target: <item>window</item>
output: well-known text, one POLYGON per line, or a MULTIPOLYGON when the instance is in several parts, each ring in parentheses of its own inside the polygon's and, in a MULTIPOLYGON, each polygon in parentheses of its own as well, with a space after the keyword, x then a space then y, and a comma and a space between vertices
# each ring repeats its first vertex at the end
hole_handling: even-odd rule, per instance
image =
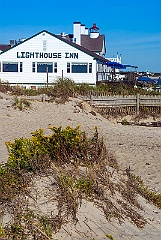
POLYGON ((35 72, 35 62, 32 62, 32 72, 35 72))
POLYGON ((23 72, 23 64, 24 63, 20 62, 20 72, 23 72))
POLYGON ((57 73, 57 62, 55 62, 54 65, 54 73, 57 73))
POLYGON ((0 73, 1 71, 1 61, 0 63, 0 73))
POLYGON ((53 71, 53 63, 44 63, 41 62, 37 63, 37 72, 40 73, 46 73, 47 72, 52 73, 53 71))
POLYGON ((3 72, 18 72, 18 62, 4 62, 3 65, 3 72))
POLYGON ((43 51, 46 51, 47 49, 47 41, 45 40, 43 40, 43 51))
POLYGON ((72 73, 87 73, 87 63, 72 63, 72 73))
POLYGON ((67 63, 67 73, 70 73, 70 63, 67 63))
POLYGON ((92 63, 89 63, 89 73, 92 73, 92 63))

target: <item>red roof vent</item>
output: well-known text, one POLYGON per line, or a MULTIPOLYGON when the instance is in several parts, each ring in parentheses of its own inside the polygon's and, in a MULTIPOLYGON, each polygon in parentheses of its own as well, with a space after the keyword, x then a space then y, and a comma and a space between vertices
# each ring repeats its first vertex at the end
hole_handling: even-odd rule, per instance
POLYGON ((91 26, 90 30, 99 30, 99 29, 96 25, 96 23, 94 23, 92 27, 91 26))

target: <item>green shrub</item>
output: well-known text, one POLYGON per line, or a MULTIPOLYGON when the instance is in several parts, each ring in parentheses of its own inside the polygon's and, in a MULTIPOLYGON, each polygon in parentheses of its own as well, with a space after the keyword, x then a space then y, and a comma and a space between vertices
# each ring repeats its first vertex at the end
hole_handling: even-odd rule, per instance
POLYGON ((7 93, 7 92, 11 92, 12 91, 12 87, 8 84, 10 83, 5 83, 1 82, 1 78, 0 80, 0 92, 7 93))
POLYGON ((109 239, 114 240, 113 236, 110 234, 106 234, 105 236, 109 239))
POLYGON ((6 236, 5 231, 2 225, 0 225, 0 238, 3 237, 5 237, 6 236))
POLYGON ((85 95, 89 94, 89 92, 97 90, 96 89, 96 87, 94 86, 92 86, 86 83, 82 83, 84 84, 77 85, 76 88, 77 93, 81 95, 85 95))
MULTIPOLYGON (((6 166, 0 165, 0 182, 2 182, 0 189, 0 198, 5 200, 11 199, 25 187, 27 186, 28 182, 23 180, 22 175, 28 172, 35 172, 41 169, 46 169, 50 166, 52 162, 58 166, 64 164, 70 163, 75 164, 80 164, 84 165, 93 164, 94 161, 98 162, 102 156, 101 154, 104 150, 104 146, 102 141, 98 140, 97 131, 92 139, 88 139, 84 132, 80 131, 79 126, 72 128, 68 126, 65 129, 53 127, 50 127, 52 134, 49 136, 45 136, 42 129, 37 130, 33 132, 31 138, 21 138, 17 139, 13 142, 7 142, 6 144, 8 151, 9 155, 8 160, 6 166)), ((76 183, 77 188, 81 188, 83 192, 85 189, 90 187, 91 182, 83 179, 76 183)))
POLYGON ((53 100, 57 101, 57 103, 66 103, 64 102, 68 101, 69 97, 74 97, 76 92, 76 84, 71 79, 67 78, 61 78, 57 79, 54 83, 54 87, 51 89, 50 93, 50 97, 51 96, 53 100))
POLYGON ((125 119, 124 118, 121 122, 122 125, 129 125, 129 122, 125 119))
POLYGON ((146 199, 150 202, 151 202, 156 206, 161 209, 161 193, 158 193, 154 191, 150 191, 143 181, 140 176, 135 176, 134 174, 130 174, 130 178, 133 183, 137 189, 140 194, 146 199))
POLYGON ((16 95, 13 100, 13 102, 12 107, 13 105, 16 109, 17 108, 22 111, 22 110, 26 108, 30 108, 31 106, 31 102, 28 101, 28 100, 21 98, 19 99, 16 95))
MULTIPOLYGON (((124 218, 128 219, 138 227, 141 228, 146 224, 147 220, 136 211, 142 209, 138 203, 136 193, 141 195, 159 207, 161 202, 161 195, 148 190, 142 181, 129 173, 124 179, 122 175, 116 183, 116 176, 112 182, 112 175, 118 170, 116 162, 111 158, 104 144, 103 139, 98 137, 98 131, 96 126, 93 134, 89 139, 86 135, 85 132, 81 131, 79 126, 73 128, 68 126, 64 129, 57 127, 50 127, 52 134, 48 136, 44 135, 43 128, 33 132, 31 138, 23 138, 15 139, 15 141, 6 143, 9 155, 7 165, 0 164, 0 195, 1 203, 5 206, 12 206, 14 218, 12 223, 5 228, 1 227, 0 231, 8 237, 15 239, 29 239, 29 237, 42 240, 51 238, 52 234, 60 229, 63 223, 72 220, 73 223, 77 223, 77 213, 83 199, 89 200, 102 210, 107 220, 111 220, 114 216, 121 222, 124 218), (32 183, 32 179, 39 174, 42 177, 41 173, 45 173, 45 177, 54 178, 54 182, 50 186, 56 185, 48 196, 52 201, 56 201, 58 213, 53 217, 46 216, 36 213, 28 208, 28 203, 25 198, 26 194, 31 197, 28 186, 32 183), (117 196, 120 196, 116 204, 112 199, 116 200, 117 196), (112 167, 111 162, 116 164, 112 167)), ((106 234, 106 238, 113 239, 112 235, 106 234)), ((34 196, 35 199, 39 196, 34 196)))

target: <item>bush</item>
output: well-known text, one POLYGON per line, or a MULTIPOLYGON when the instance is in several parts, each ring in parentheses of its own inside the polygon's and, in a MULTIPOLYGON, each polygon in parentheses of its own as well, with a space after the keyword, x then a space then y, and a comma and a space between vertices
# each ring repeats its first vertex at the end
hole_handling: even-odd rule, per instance
POLYGON ((51 90, 50 95, 52 98, 54 100, 59 103, 66 103, 64 102, 68 101, 69 97, 74 97, 76 92, 76 84, 71 79, 67 78, 61 78, 57 79, 54 83, 54 87, 51 90))
MULTIPOLYGON (((88 138, 85 132, 81 131, 79 126, 73 128, 68 126, 64 129, 57 127, 50 127, 52 134, 48 136, 44 135, 43 129, 39 129, 32 133, 32 137, 15 139, 15 141, 6 143, 9 155, 8 160, 6 165, 0 165, 0 194, 1 204, 10 208, 12 207, 13 220, 11 224, 4 227, 0 226, 2 236, 8 236, 14 239, 44 239, 50 239, 53 232, 57 232, 61 227, 63 223, 67 223, 70 219, 73 223, 77 223, 77 213, 83 199, 93 202, 96 206, 102 210, 107 220, 111 220, 115 216, 121 223, 125 217, 141 229, 146 224, 147 220, 136 211, 142 209, 137 200, 138 193, 153 203, 160 208, 160 194, 148 191, 142 181, 131 174, 128 170, 126 175, 120 175, 116 159, 110 155, 106 148, 102 138, 99 139, 97 126, 92 137, 88 138), (45 216, 38 213, 30 210, 25 196, 33 197, 30 193, 32 179, 38 175, 43 178, 45 172, 45 177, 55 180, 50 184, 57 186, 51 189, 49 185, 50 193, 46 197, 56 201, 57 211, 57 215, 53 216, 45 216), (114 173, 114 180, 111 179, 114 173)), ((112 239, 111 234, 106 234, 106 237, 112 239)), ((34 195, 34 200, 38 197, 34 195)))
POLYGON ((70 173, 65 171, 65 167, 73 165, 73 167, 84 166, 90 166, 103 162, 105 158, 105 148, 102 139, 99 141, 97 129, 96 127, 92 138, 88 139, 85 133, 81 131, 79 126, 72 128, 68 126, 64 129, 55 127, 51 127, 52 134, 49 136, 45 136, 42 128, 32 133, 32 137, 28 139, 24 138, 15 139, 15 142, 7 142, 6 144, 9 154, 8 163, 4 165, 0 164, 0 194, 1 204, 13 206, 13 211, 14 219, 13 224, 0 228, 2 236, 9 236, 14 238, 19 237, 23 239, 28 239, 29 236, 37 236, 37 239, 50 239, 52 232, 60 228, 62 223, 61 216, 56 216, 55 219, 33 213, 28 209, 28 205, 23 205, 27 202, 22 196, 28 192, 27 188, 31 182, 33 174, 37 174, 42 171, 47 174, 47 170, 52 168, 54 165, 54 175, 56 175, 58 187, 59 185, 57 200, 58 198, 58 208, 60 212, 67 211, 67 215, 71 215, 76 221, 76 214, 78 207, 79 198, 85 197, 86 198, 93 198, 95 185, 95 181, 90 176, 76 176, 74 172, 70 173), (39 227, 35 229, 35 222, 37 222, 39 227), (64 209, 63 205, 68 205, 64 209))
POLYGON ((130 123, 125 119, 123 119, 121 123, 123 125, 129 125, 130 123))
POLYGON ((14 98, 12 106, 15 106, 13 107, 17 108, 22 111, 22 110, 26 108, 30 108, 31 106, 31 102, 28 101, 28 100, 21 98, 19 99, 17 96, 15 97, 14 98))
POLYGON ((94 86, 92 86, 86 83, 82 83, 84 84, 77 85, 76 88, 78 94, 82 95, 86 95, 90 93, 91 91, 95 91, 96 89, 96 87, 94 86))
POLYGON ((11 92, 12 90, 11 86, 7 83, 4 83, 0 81, 0 92, 7 93, 8 91, 11 92))

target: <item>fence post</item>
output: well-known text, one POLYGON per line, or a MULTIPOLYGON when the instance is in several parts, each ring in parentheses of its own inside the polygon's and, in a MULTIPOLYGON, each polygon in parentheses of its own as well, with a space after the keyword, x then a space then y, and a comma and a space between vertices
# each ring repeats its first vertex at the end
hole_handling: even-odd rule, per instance
POLYGON ((91 93, 90 94, 90 105, 94 104, 93 103, 93 97, 91 93))
POLYGON ((139 93, 137 93, 136 100, 136 114, 139 115, 139 109, 140 101, 140 97, 139 93))
POLYGON ((45 102, 46 100, 46 94, 43 94, 42 97, 42 102, 45 102))

